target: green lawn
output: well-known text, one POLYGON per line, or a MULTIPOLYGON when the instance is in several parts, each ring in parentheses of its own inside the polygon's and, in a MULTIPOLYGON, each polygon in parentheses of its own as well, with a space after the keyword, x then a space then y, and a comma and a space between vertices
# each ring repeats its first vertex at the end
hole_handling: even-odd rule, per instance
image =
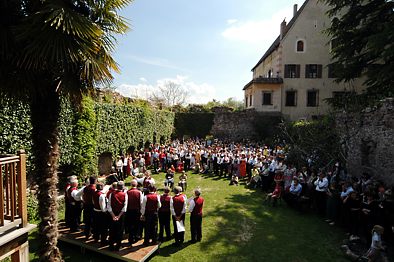
MULTIPOLYGON (((280 262, 335 261, 348 261, 343 257, 339 248, 341 244, 343 233, 340 229, 331 227, 312 213, 304 214, 287 208, 285 202, 274 208, 263 204, 264 195, 260 191, 246 189, 243 185, 237 186, 229 186, 227 180, 206 175, 197 175, 189 174, 187 193, 188 197, 192 196, 192 189, 198 186, 202 189, 202 195, 205 199, 203 226, 203 239, 201 243, 193 244, 186 243, 182 248, 171 246, 173 241, 162 243, 160 253, 152 257, 150 261, 230 261, 276 261, 280 262)), ((88 252, 82 256, 79 252, 79 248, 64 244, 60 246, 66 261, 109 261, 109 259, 88 252)), ((162 189, 164 174, 154 175, 158 186, 162 189)), ((34 252, 35 244, 33 233, 31 244, 31 259, 35 258, 34 252)), ((190 232, 186 230, 186 241, 190 240, 190 232)), ((188 215, 186 221, 187 230, 190 225, 188 215)))

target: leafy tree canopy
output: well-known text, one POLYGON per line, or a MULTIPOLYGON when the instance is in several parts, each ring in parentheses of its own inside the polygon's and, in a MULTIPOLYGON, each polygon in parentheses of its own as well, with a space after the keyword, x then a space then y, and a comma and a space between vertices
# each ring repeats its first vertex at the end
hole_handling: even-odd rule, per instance
POLYGON ((331 25, 327 32, 335 44, 332 47, 333 66, 338 81, 350 82, 354 79, 362 76, 366 76, 365 84, 367 88, 363 94, 352 100, 365 105, 373 103, 380 99, 394 95, 394 2, 390 0, 322 0, 330 6, 329 15, 332 19, 331 25))

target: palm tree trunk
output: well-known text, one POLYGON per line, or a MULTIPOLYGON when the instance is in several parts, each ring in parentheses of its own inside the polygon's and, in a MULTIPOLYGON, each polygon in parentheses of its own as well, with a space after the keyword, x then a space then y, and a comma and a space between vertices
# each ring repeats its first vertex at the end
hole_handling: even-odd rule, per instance
POLYGON ((50 90, 33 98, 31 105, 32 134, 33 146, 33 152, 35 167, 35 177, 39 188, 38 192, 39 208, 39 213, 41 220, 39 224, 39 241, 40 239, 39 258, 42 261, 62 261, 61 253, 57 246, 58 230, 58 224, 57 185, 58 181, 57 172, 59 154, 58 135, 58 121, 60 110, 60 101, 59 94, 54 90, 50 90))

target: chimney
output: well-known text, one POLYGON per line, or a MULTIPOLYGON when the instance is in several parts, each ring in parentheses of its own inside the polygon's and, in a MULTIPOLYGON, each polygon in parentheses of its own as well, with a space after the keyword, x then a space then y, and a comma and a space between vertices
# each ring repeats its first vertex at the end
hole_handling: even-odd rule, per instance
POLYGON ((295 17, 297 13, 298 5, 296 4, 294 4, 293 9, 293 17, 295 17))
POLYGON ((282 39, 285 33, 287 22, 286 24, 285 18, 280 25, 280 39, 282 39))

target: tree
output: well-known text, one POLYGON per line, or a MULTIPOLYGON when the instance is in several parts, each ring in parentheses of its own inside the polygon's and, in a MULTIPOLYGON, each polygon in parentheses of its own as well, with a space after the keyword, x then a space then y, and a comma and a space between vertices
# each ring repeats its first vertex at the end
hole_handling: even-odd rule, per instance
POLYGON ((226 106, 238 111, 244 109, 244 103, 241 101, 239 101, 232 97, 229 98, 222 103, 224 107, 225 106, 226 106))
POLYGON ((82 93, 98 85, 102 85, 112 79, 112 71, 119 72, 118 66, 111 55, 115 46, 114 34, 125 33, 128 27, 124 19, 117 14, 119 10, 129 4, 132 0, 39 0, 2 0, 0 6, 0 95, 6 95, 23 100, 29 104, 31 109, 32 132, 33 150, 36 181, 39 187, 38 193, 40 222, 39 226, 40 248, 40 261, 62 261, 61 255, 57 246, 58 229, 57 212, 57 168, 59 155, 58 136, 58 126, 60 107, 60 95, 68 95, 75 100, 77 106, 82 93))
POLYGON ((157 92, 153 92, 149 100, 155 104, 161 104, 167 107, 181 106, 185 104, 187 99, 188 93, 186 89, 182 87, 182 85, 172 81, 167 81, 162 85, 157 86, 158 91, 157 92))
POLYGON ((365 92, 358 99, 354 100, 358 103, 363 102, 363 104, 372 103, 385 97, 394 96, 394 2, 389 0, 322 0, 330 6, 328 13, 332 20, 331 26, 327 31, 331 38, 333 43, 332 54, 333 61, 332 66, 337 76, 337 81, 351 82, 354 79, 361 76, 366 76, 365 84, 367 88, 365 92))

